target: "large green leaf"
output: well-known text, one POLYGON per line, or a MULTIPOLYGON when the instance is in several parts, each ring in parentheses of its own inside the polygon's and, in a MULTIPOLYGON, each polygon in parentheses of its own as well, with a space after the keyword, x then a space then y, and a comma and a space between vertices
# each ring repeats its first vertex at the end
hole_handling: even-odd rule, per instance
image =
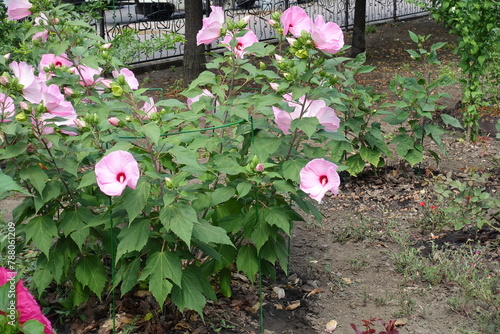
POLYGON ((20 175, 21 179, 25 180, 29 180, 31 183, 39 193, 40 194, 42 194, 45 187, 46 181, 49 178, 42 168, 40 167, 31 166, 31 167, 22 168, 19 175, 20 175))
POLYGON ((281 229, 289 235, 291 227, 291 223, 290 218, 284 209, 275 206, 268 208, 262 210, 265 221, 270 225, 274 225, 281 229))
POLYGON ((151 183, 144 181, 138 184, 135 190, 125 191, 123 197, 123 205, 128 213, 129 219, 129 224, 133 222, 133 221, 144 208, 150 195, 151 183))
POLYGON ((15 183, 15 181, 9 176, 5 174, 1 173, 0 174, 0 194, 9 192, 10 191, 14 191, 22 193, 26 195, 31 196, 31 194, 22 188, 22 187, 15 183))
POLYGON ((123 275, 123 281, 121 285, 120 291, 122 296, 133 288, 137 283, 138 282, 141 260, 138 256, 130 263, 124 268, 123 275))
POLYGON ((118 261, 124 254, 135 251, 139 251, 146 245, 150 233, 149 228, 150 227, 149 220, 139 220, 127 226, 123 227, 118 235, 119 242, 117 248, 116 261, 118 261))
POLYGON ((238 270, 243 272, 247 276, 249 280, 253 283, 255 278, 255 275, 258 271, 258 261, 257 252, 255 247, 251 245, 244 245, 238 251, 236 263, 238 270))
POLYGON ((220 187, 215 190, 211 195, 212 199, 212 205, 215 206, 219 204, 227 201, 232 197, 235 195, 236 190, 232 187, 220 187))
POLYGON ((203 221, 195 221, 193 229, 193 237, 203 242, 208 243, 216 243, 221 244, 234 245, 233 244, 227 234, 226 230, 218 226, 214 226, 207 222, 202 220, 203 221))
POLYGON ((192 234, 194 223, 198 221, 196 211, 192 207, 185 204, 175 202, 163 208, 160 213, 160 220, 166 229, 172 231, 180 238, 189 246, 192 234))
POLYGON ((81 258, 78 262, 75 269, 75 274, 77 279, 83 286, 87 286, 90 290, 96 294, 99 299, 101 298, 101 294, 104 288, 105 284, 107 280, 105 267, 100 259, 96 256, 90 255, 81 258))
POLYGON ((310 139, 312 136, 316 131, 319 124, 317 117, 305 117, 301 118, 295 119, 291 122, 290 131, 291 132, 293 132, 296 128, 300 130, 305 133, 310 139))
POLYGON ((175 284, 179 286, 181 285, 182 272, 182 268, 181 261, 179 257, 173 253, 169 251, 163 251, 154 253, 147 259, 146 265, 142 273, 141 279, 145 279, 150 276, 150 280, 155 278, 157 282, 166 278, 170 280, 175 284))
POLYGON ((360 149, 359 153, 362 159, 368 162, 372 165, 377 167, 381 156, 381 152, 379 150, 371 148, 372 147, 362 146, 360 149))
POLYGON ((280 138, 274 137, 257 137, 251 147, 251 156, 256 155, 259 161, 264 162, 268 159, 270 155, 274 154, 278 149, 282 141, 280 138))
POLYGON ((37 247, 49 258, 49 253, 50 247, 53 241, 53 238, 57 236, 58 232, 55 221, 47 216, 37 216, 32 219, 27 223, 25 228, 26 232, 26 242, 32 240, 37 247))
POLYGON ((182 277, 182 283, 180 287, 176 286, 172 289, 172 300, 181 311, 185 309, 195 310, 198 314, 203 315, 203 309, 205 305, 206 301, 199 280, 194 273, 189 270, 184 270, 182 277))
POLYGON ((292 160, 288 160, 283 163, 282 168, 282 174, 285 179, 290 180, 293 182, 300 182, 300 170, 307 164, 307 160, 305 159, 294 159, 292 160))

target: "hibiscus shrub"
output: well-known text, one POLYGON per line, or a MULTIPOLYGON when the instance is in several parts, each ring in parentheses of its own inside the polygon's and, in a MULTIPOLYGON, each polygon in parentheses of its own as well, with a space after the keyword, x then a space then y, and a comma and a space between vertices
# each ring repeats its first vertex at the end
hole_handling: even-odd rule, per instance
POLYGON ((389 154, 378 123, 368 124, 380 99, 378 95, 356 85, 354 75, 374 69, 363 65, 363 58, 331 57, 343 48, 343 33, 337 25, 318 16, 314 21, 298 6, 273 14, 271 22, 277 32, 278 43, 274 45, 258 42, 246 19, 239 22, 225 21, 221 7, 214 7, 198 35, 198 44, 220 42, 225 51, 214 55, 204 72, 182 93, 186 98, 156 100, 141 88, 133 73, 112 56, 108 49, 113 47, 97 36, 70 6, 11 1, 7 13, 11 20, 22 19, 35 25, 19 23, 16 31, 30 47, 24 58, 0 57, 0 125, 1 197, 18 191, 25 199, 13 212, 19 249, 30 243, 40 250, 32 282, 40 297, 51 283, 58 284, 65 305, 80 306, 92 293, 99 297, 115 288, 123 295, 139 285, 146 286, 162 307, 168 296, 180 310, 187 308, 202 312, 206 299, 231 295, 231 275, 234 270, 242 272, 253 282, 258 272, 275 278, 277 264, 288 273, 288 244, 293 223, 312 215, 321 221, 321 214, 313 201, 321 202, 327 192, 337 193, 340 182, 338 171, 345 169, 354 174, 362 170, 367 162, 375 166, 383 165, 383 156, 389 154))

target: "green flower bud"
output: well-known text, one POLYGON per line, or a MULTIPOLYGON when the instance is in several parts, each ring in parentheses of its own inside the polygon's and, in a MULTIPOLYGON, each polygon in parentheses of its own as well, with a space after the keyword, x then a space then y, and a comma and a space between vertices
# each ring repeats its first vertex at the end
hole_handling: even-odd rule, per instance
POLYGON ((112 84, 111 87, 113 96, 118 97, 122 96, 123 94, 123 88, 117 85, 112 84))
POLYGON ((307 50, 303 49, 299 50, 298 50, 294 53, 297 58, 302 59, 306 58, 308 57, 308 53, 307 50))
POLYGON ((26 121, 27 119, 27 117, 25 113, 23 112, 19 112, 21 113, 18 113, 15 117, 17 121, 22 122, 26 121))
POLYGON ((260 62, 259 64, 259 68, 262 70, 265 70, 266 68, 266 64, 264 62, 260 62))

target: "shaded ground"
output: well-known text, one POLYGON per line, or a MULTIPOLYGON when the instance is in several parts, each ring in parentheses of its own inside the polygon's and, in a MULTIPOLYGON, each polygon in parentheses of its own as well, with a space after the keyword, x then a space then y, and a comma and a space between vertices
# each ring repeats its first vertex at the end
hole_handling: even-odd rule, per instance
MULTIPOLYGON (((320 208, 326 215, 321 225, 313 220, 297 223, 292 232, 291 265, 291 276, 287 278, 281 272, 277 282, 263 281, 264 315, 264 326, 266 333, 294 333, 299 334, 324 333, 328 323, 334 319, 338 325, 334 333, 343 334, 354 333, 349 324, 356 323, 360 328, 362 319, 397 320, 399 333, 457 333, 456 328, 469 325, 474 310, 453 311, 448 302, 459 290, 452 284, 431 285, 403 278, 392 259, 400 250, 401 244, 397 238, 407 238, 406 246, 429 250, 431 240, 445 241, 459 247, 472 239, 484 238, 480 242, 491 246, 483 258, 498 269, 498 253, 499 234, 491 231, 475 233, 465 232, 457 233, 449 229, 435 234, 423 230, 414 224, 423 216, 419 202, 432 200, 428 187, 431 177, 440 173, 456 178, 463 178, 466 172, 491 170, 492 175, 488 182, 490 190, 498 194, 500 190, 498 161, 495 169, 494 157, 499 153, 499 143, 486 136, 476 143, 470 143, 461 139, 462 133, 454 133, 445 138, 448 153, 439 166, 428 156, 419 170, 400 168, 399 161, 391 161, 389 167, 376 173, 363 173, 357 179, 343 175, 340 196, 326 198, 320 208)), ((161 312, 150 294, 140 290, 126 295, 118 301, 116 325, 121 333, 259 333, 259 288, 235 272, 232 280, 234 295, 231 299, 220 298, 217 303, 209 302, 204 313, 204 321, 194 313, 179 313, 168 303, 161 312)), ((451 43, 438 54, 443 63, 442 70, 457 74, 456 57, 452 52, 455 38, 427 17, 416 20, 376 26, 376 32, 367 35, 367 64, 378 66, 376 70, 359 78, 360 83, 373 86, 381 92, 388 93, 389 80, 397 73, 408 76, 415 67, 405 50, 414 47, 408 35, 408 29, 420 35, 432 34, 430 43, 445 41, 451 43)), ((65 322, 59 325, 59 333, 109 333, 111 328, 106 301, 90 300, 77 317, 67 317, 65 322)), ((164 70, 144 73, 139 76, 144 86, 164 89, 165 95, 176 95, 179 91, 176 84, 181 72, 177 67, 164 70)), ((454 85, 445 89, 451 97, 441 102, 451 114, 460 100, 460 86, 454 85)))

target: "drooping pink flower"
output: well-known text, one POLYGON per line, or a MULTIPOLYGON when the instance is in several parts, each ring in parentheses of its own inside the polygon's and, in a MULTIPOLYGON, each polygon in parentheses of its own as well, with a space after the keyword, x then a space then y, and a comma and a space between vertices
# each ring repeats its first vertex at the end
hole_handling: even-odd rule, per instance
POLYGON ((9 118, 14 115, 14 102, 12 98, 2 93, 0 93, 0 123, 3 123, 13 121, 9 118))
POLYGON ((209 17, 203 19, 203 25, 201 30, 197 34, 197 45, 203 44, 207 45, 213 42, 219 38, 221 33, 223 22, 224 24, 224 11, 222 7, 215 6, 211 6, 211 12, 209 17))
POLYGON ((240 37, 236 37, 237 43, 234 49, 230 46, 230 43, 233 38, 232 36, 228 35, 225 37, 222 43, 226 45, 226 47, 230 50, 239 58, 243 58, 246 53, 245 49, 250 46, 259 41, 257 37, 253 31, 248 29, 244 29, 246 30, 246 34, 240 37))
POLYGON ((300 37, 302 31, 307 31, 305 32, 310 33, 312 28, 312 22, 305 10, 300 7, 296 6, 292 6, 283 12, 281 16, 280 20, 283 26, 283 35, 286 36, 289 32, 296 37, 300 37))
POLYGON ((149 97, 149 102, 144 102, 144 105, 139 109, 144 112, 145 115, 143 117, 145 120, 150 118, 151 114, 155 113, 157 112, 157 108, 155 105, 154 99, 151 97, 149 97))
MULTIPOLYGON (((40 307, 34 298, 23 284, 22 278, 16 284, 16 309, 18 313, 20 325, 22 325, 29 320, 33 319, 44 325, 44 334, 53 334, 54 332, 50 322, 42 313, 40 307)), ((16 273, 9 270, 3 267, 0 267, 0 286, 6 284, 10 284, 9 281, 14 279, 16 273)))
POLYGON ((35 76, 33 67, 25 62, 17 62, 15 61, 9 64, 9 65, 15 76, 23 87, 22 91, 25 99, 32 103, 40 103, 41 99, 42 82, 43 82, 40 78, 35 76))
POLYGON ((114 78, 118 78, 122 74, 124 78, 129 87, 134 90, 139 88, 139 84, 137 79, 132 71, 126 68, 122 68, 119 72, 115 70, 111 72, 114 78))
POLYGON ((129 152, 118 150, 109 154, 100 160, 95 167, 95 171, 99 188, 104 193, 110 196, 117 196, 121 195, 126 186, 135 189, 140 175, 137 161, 134 158, 129 152))
POLYGON ((23 18, 32 14, 33 13, 29 10, 32 6, 32 4, 27 0, 10 0, 7 4, 7 10, 8 20, 19 20, 23 18))
POLYGON ((100 75, 102 73, 102 69, 100 68, 96 69, 89 67, 85 65, 78 65, 77 67, 73 67, 70 71, 75 74, 79 75, 81 80, 83 80, 79 83, 83 86, 91 86, 95 84, 101 80, 100 75))
POLYGON ((275 121, 278 126, 283 132, 285 134, 291 134, 290 129, 291 123, 295 118, 317 117, 319 123, 323 126, 325 131, 332 132, 336 132, 340 125, 340 120, 333 109, 327 106, 325 100, 310 100, 305 98, 305 95, 299 98, 298 102, 293 101, 291 94, 286 94, 284 97, 284 101, 288 102, 288 105, 295 108, 293 112, 288 112, 273 106, 272 108, 275 116, 275 121))
POLYGON ((61 92, 59 86, 52 84, 50 86, 46 86, 42 88, 42 100, 43 104, 46 108, 49 113, 55 116, 59 116, 64 117, 74 114, 76 115, 75 109, 70 101, 66 101, 64 96, 61 92))
MULTIPOLYGON (((211 97, 209 98, 215 99, 215 96, 207 89, 202 89, 202 93, 192 98, 187 98, 187 106, 190 110, 192 105, 192 104, 200 100, 201 97, 204 96, 211 97)), ((220 104, 217 101, 216 100, 216 105, 220 104)))
POLYGON ((313 39, 315 47, 320 50, 324 51, 326 53, 334 54, 338 52, 343 47, 344 43, 344 38, 343 33, 341 29, 336 23, 332 22, 325 23, 322 15, 318 15, 316 18, 312 27, 311 38, 313 39))
POLYGON ((42 42, 46 42, 48 38, 49 34, 49 31, 45 29, 45 30, 36 33, 32 36, 32 40, 35 41, 40 40, 42 42))
POLYGON ((69 114, 64 116, 57 116, 53 114, 49 113, 43 113, 40 117, 38 121, 39 127, 42 131, 41 130, 41 134, 49 134, 54 133, 54 128, 53 124, 59 127, 64 126, 59 130, 64 134, 72 136, 76 136, 79 134, 76 132, 63 127, 66 127, 77 128, 77 122, 76 124, 77 117, 76 113, 69 114), (55 117, 59 117, 64 119, 58 121, 50 120, 55 117))
POLYGON ((340 183, 340 178, 336 170, 339 167, 333 163, 321 158, 322 159, 312 159, 300 172, 300 189, 308 194, 313 199, 321 203, 322 199, 326 193, 326 192, 331 191, 337 196, 340 183))

